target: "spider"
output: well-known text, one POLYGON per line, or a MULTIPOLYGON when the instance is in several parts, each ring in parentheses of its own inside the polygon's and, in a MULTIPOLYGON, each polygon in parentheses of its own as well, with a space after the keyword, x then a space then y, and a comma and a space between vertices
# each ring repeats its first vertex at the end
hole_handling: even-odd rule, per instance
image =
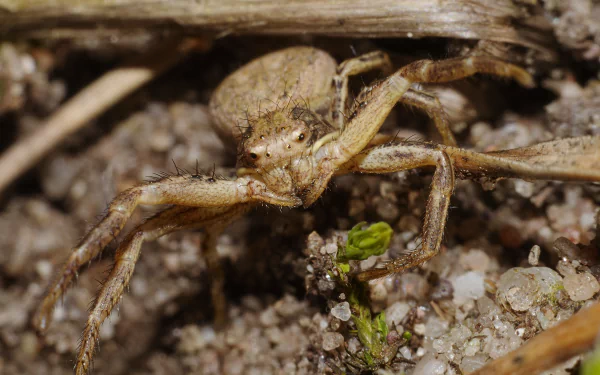
POLYGON ((512 177, 590 181, 599 181, 600 137, 583 137, 548 142, 520 149, 479 154, 458 148, 447 118, 437 98, 415 88, 412 83, 450 81, 481 73, 513 78, 525 87, 533 87, 533 78, 522 68, 490 57, 474 56, 437 61, 421 60, 405 66, 363 90, 347 113, 349 77, 375 69, 391 72, 391 64, 387 54, 377 51, 353 58, 339 64, 326 52, 310 47, 293 47, 265 55, 250 62, 226 78, 215 91, 210 101, 210 108, 218 133, 224 138, 233 140, 238 144, 237 179, 223 179, 199 174, 179 173, 133 187, 119 194, 110 204, 106 214, 73 250, 57 279, 51 285, 32 322, 41 333, 48 328, 54 307, 83 265, 100 254, 104 247, 117 236, 138 205, 173 205, 139 225, 124 237, 116 251, 114 265, 93 304, 77 356, 75 374, 82 375, 88 372, 99 335, 99 327, 118 302, 130 280, 143 243, 172 232, 187 229, 204 228, 207 233, 203 250, 214 281, 211 289, 216 319, 224 314, 225 303, 222 291, 223 276, 216 251, 216 239, 229 223, 258 204, 294 207, 308 207, 318 199, 333 176, 346 173, 386 173, 415 168, 433 166, 435 170, 423 225, 422 245, 419 249, 377 268, 359 273, 356 277, 362 281, 383 277, 421 264, 439 252, 455 178, 489 178, 512 177), (402 141, 378 134, 380 126, 398 101, 422 109, 432 117, 444 144, 402 141))

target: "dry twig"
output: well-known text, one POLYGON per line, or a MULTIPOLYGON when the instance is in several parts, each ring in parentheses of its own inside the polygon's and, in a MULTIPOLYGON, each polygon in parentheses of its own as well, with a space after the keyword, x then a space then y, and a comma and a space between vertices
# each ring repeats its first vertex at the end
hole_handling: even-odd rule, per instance
POLYGON ((208 49, 208 45, 205 41, 188 39, 181 42, 167 41, 132 61, 103 75, 67 102, 52 115, 40 129, 10 147, 0 158, 0 193, 4 190, 11 182, 37 163, 42 158, 68 136, 82 127, 89 121, 100 114, 130 93, 146 83, 176 63, 192 48, 208 49))
POLYGON ((533 5, 529 9, 511 0, 328 0, 289 0, 276 2, 265 0, 206 0, 202 1, 182 0, 113 0, 94 1, 62 0, 47 2, 36 0, 0 0, 0 34, 41 38, 107 37, 112 38, 137 32, 194 31, 212 32, 219 35, 240 34, 297 35, 319 35, 353 37, 398 37, 409 38, 440 37, 501 42, 533 49, 539 52, 538 60, 555 60, 554 42, 549 23, 542 17, 535 17, 531 13, 542 12, 533 5))
POLYGON ((588 351, 592 348, 600 330, 600 302, 575 314, 572 318, 557 325, 529 340, 525 345, 510 353, 489 363, 471 375, 529 375, 549 369, 577 355, 588 351))

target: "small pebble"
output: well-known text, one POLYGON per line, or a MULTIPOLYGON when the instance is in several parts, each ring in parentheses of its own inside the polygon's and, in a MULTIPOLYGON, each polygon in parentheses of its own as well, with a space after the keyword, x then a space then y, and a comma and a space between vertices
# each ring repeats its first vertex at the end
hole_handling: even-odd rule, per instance
POLYGON ((334 243, 327 243, 323 248, 327 254, 332 254, 337 253, 338 249, 338 246, 334 243))
POLYGON ((570 261, 566 260, 562 259, 564 260, 561 260, 557 263, 556 270, 564 277, 568 275, 573 275, 577 274, 577 270, 576 269, 570 261))
POLYGON ((476 354, 478 355, 464 357, 461 362, 460 368, 464 374, 468 374, 477 370, 484 366, 489 359, 489 357, 485 354, 476 354))
POLYGON ((351 316, 351 312, 350 307, 348 302, 343 302, 336 305, 336 306, 331 309, 331 315, 343 321, 347 321, 349 320, 351 316))
POLYGON ((452 343, 447 340, 439 339, 435 339, 432 344, 433 349, 438 353, 441 353, 439 354, 450 352, 452 349, 452 343))
MULTIPOLYGON (((38 339, 35 333, 28 331, 22 335, 21 340, 20 347, 21 351, 31 358, 35 358, 35 357, 39 351, 38 339)), ((0 365, 0 369, 2 368, 0 365)))
POLYGON ((273 326, 278 324, 280 320, 279 319, 275 310, 273 307, 270 307, 260 313, 259 318, 260 323, 264 326, 267 327, 273 326))
POLYGON ((479 352, 480 350, 481 344, 481 340, 478 338, 472 338, 466 345, 464 351, 465 356, 473 356, 479 352))
POLYGON ((52 275, 53 270, 53 266, 51 262, 46 260, 39 260, 35 265, 35 267, 36 271, 41 278, 45 280, 49 279, 52 275))
POLYGON ((399 326, 403 319, 407 315, 411 308, 407 303, 403 302, 396 302, 390 306, 386 310, 385 318, 386 324, 390 327, 394 325, 399 326))
POLYGON ((344 342, 344 338, 340 333, 334 332, 328 332, 323 335, 323 339, 322 346, 324 350, 329 351, 333 350, 341 346, 344 342))
POLYGON ((425 335, 429 337, 436 338, 442 336, 448 329, 449 325, 448 321, 442 319, 437 316, 433 315, 426 321, 425 335))
POLYGON ((505 306, 508 304, 514 311, 526 311, 536 304, 542 303, 547 299, 544 297, 554 293, 561 287, 562 279, 556 271, 546 267, 536 267, 526 268, 516 267, 508 270, 501 276, 497 284, 496 301, 505 306))
POLYGON ((452 281, 454 291, 453 300, 458 306, 462 305, 471 299, 477 299, 485 295, 484 280, 482 274, 478 272, 472 271, 459 276, 452 281))
POLYGON ((377 261, 378 257, 374 256, 372 256, 368 258, 359 262, 361 271, 362 270, 366 270, 370 269, 374 267, 377 261))
POLYGON ((525 198, 530 198, 533 194, 535 191, 535 184, 533 183, 522 180, 516 179, 518 180, 514 180, 514 187, 516 192, 520 195, 525 198))
POLYGON ((400 276, 401 286, 401 291, 406 297, 413 298, 416 300, 420 300, 426 297, 429 290, 429 284, 427 280, 422 276, 416 273, 405 273, 400 276))
POLYGON ((429 354, 422 359, 414 368, 413 375, 442 375, 446 373, 447 367, 447 363, 435 358, 433 355, 429 354))
POLYGON ((537 266, 539 263, 539 259, 541 251, 540 247, 538 245, 534 245, 531 249, 528 258, 528 263, 532 266, 537 266))
POLYGON ((410 350, 407 346, 403 346, 403 347, 399 349, 400 354, 405 358, 405 359, 410 360, 412 359, 412 355, 410 350))
POLYGON ((381 199, 376 206, 376 211, 379 216, 383 219, 387 221, 391 221, 398 217, 399 213, 398 205, 391 201, 387 199, 381 199))
POLYGON ((497 306, 493 300, 486 296, 483 296, 477 300, 477 307, 481 315, 488 315, 493 318, 498 315, 502 314, 502 311, 499 306, 497 306))
POLYGON ((520 337, 524 337, 523 336, 525 332, 525 328, 519 328, 515 330, 515 334, 520 337))
POLYGON ((420 323, 414 325, 414 333, 418 335, 422 336, 424 335, 426 331, 426 327, 425 324, 420 323))
POLYGON ((187 325, 181 331, 180 340, 177 347, 177 350, 185 354, 191 354, 200 352, 209 344, 215 340, 216 336, 214 329, 211 327, 200 327, 196 325, 187 325))
POLYGON ((372 302, 376 303, 385 301, 387 297, 387 290, 385 286, 382 282, 381 282, 372 286, 370 292, 370 297, 372 302))
POLYGON ((353 354, 357 353, 361 346, 360 341, 355 337, 353 337, 349 339, 347 348, 350 353, 353 354))
POLYGON ((460 264, 464 266, 465 269, 470 270, 484 272, 488 270, 490 263, 490 259, 488 255, 484 251, 477 249, 473 249, 465 253, 461 254, 459 260, 460 264))
POLYGON ((587 272, 584 272, 579 274, 571 274, 566 276, 563 281, 563 284, 572 301, 584 301, 593 297, 600 289, 600 285, 594 276, 587 272))
POLYGON ((154 151, 159 152, 166 152, 172 147, 175 142, 174 136, 167 131, 162 129, 157 129, 151 134, 150 139, 150 146, 154 151))
POLYGON ((453 290, 452 283, 446 279, 442 279, 433 289, 431 293, 431 299, 435 301, 443 300, 452 298, 453 294, 453 290))

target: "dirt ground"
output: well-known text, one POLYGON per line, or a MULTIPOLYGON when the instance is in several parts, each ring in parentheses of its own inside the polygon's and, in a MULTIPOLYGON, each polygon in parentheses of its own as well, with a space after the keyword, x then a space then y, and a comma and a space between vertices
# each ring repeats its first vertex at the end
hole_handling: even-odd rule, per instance
MULTIPOLYGON (((385 311, 387 324, 396 333, 412 332, 392 356, 372 367, 360 362, 366 347, 357 337, 355 323, 344 316, 346 297, 328 272, 338 244, 346 242, 347 231, 360 221, 389 223, 394 232, 389 251, 376 259, 364 260, 358 267, 365 269, 416 247, 432 172, 417 170, 378 176, 350 175, 336 178, 324 196, 310 209, 259 208, 235 223, 220 237, 218 248, 225 271, 229 322, 224 329, 215 329, 205 260, 198 254, 203 232, 179 232, 145 244, 128 292, 101 330, 99 351, 95 357, 93 374, 315 374, 319 373, 444 374, 468 373, 514 348, 598 298, 600 275, 598 221, 600 185, 506 180, 495 183, 457 182, 441 254, 419 269, 370 283, 368 291, 372 313, 385 311)), ((70 138, 0 197, 0 374, 71 374, 78 342, 87 318, 88 307, 109 268, 118 239, 83 271, 54 314, 54 323, 45 337, 37 337, 29 321, 46 288, 77 241, 95 224, 115 194, 158 173, 197 166, 216 175, 233 176, 235 159, 212 129, 207 103, 213 89, 228 74, 257 55, 286 46, 308 43, 325 49, 339 61, 358 53, 384 48, 397 64, 428 57, 443 58, 448 53, 448 40, 350 40, 231 37, 217 42, 209 52, 189 55, 181 64, 117 105, 70 138)), ((460 146, 481 151, 515 148, 560 137, 600 134, 600 3, 591 1, 547 2, 547 17, 552 17, 562 62, 537 74, 538 89, 526 90, 513 83, 481 77, 441 87, 429 87, 447 108, 460 146)), ((65 100, 107 70, 137 52, 135 46, 7 43, 0 44, 0 151, 32 131, 65 100)), ((385 123, 384 132, 438 141, 434 127, 425 115, 400 106, 385 123)), ((159 210, 155 207, 141 207, 130 220, 135 223, 159 210)), ((565 374, 578 366, 578 358, 548 373, 565 374)), ((374 77, 368 75, 352 82, 356 89, 374 77)))

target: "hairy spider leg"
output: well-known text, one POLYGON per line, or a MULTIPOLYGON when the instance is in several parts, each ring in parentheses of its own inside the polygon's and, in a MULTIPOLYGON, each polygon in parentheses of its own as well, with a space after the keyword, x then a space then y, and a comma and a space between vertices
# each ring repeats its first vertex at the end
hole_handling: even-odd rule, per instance
POLYGON ((484 177, 513 177, 527 179, 573 181, 600 181, 600 136, 581 136, 583 137, 566 138, 539 143, 527 147, 482 153, 459 149, 449 149, 448 151, 453 157, 456 168, 465 171, 471 175, 477 176, 483 173, 484 177))
MULTIPOLYGON (((344 61, 338 67, 336 76, 333 79, 333 84, 335 91, 334 100, 332 101, 331 114, 334 124, 338 129, 342 129, 345 118, 342 116, 345 111, 345 107, 348 96, 348 77, 376 69, 380 69, 387 75, 391 70, 392 66, 388 55, 380 51, 376 51, 361 56, 344 61)), ((457 143, 449 125, 449 120, 439 101, 435 96, 419 90, 413 89, 409 89, 398 101, 408 105, 414 106, 426 112, 434 121, 436 127, 442 138, 444 144, 450 146, 457 146, 457 143)), ((363 102, 371 89, 371 87, 365 87, 358 96, 356 101, 359 103, 363 102)))
POLYGON ((358 170, 354 167, 358 162, 374 171, 377 165, 382 173, 394 170, 398 164, 404 165, 405 161, 397 162, 396 157, 409 157, 402 150, 419 148, 425 150, 434 149, 446 152, 451 160, 457 177, 463 179, 481 179, 520 178, 528 180, 547 180, 585 182, 600 182, 600 136, 582 136, 549 141, 525 147, 499 151, 485 152, 479 152, 441 145, 436 145, 424 142, 404 141, 397 141, 364 150, 339 169, 336 174, 342 174, 358 170))
POLYGON ((454 170, 450 158, 446 152, 430 144, 416 144, 402 143, 397 145, 377 147, 360 153, 342 167, 342 171, 347 172, 374 173, 387 173, 429 166, 435 166, 435 170, 431 185, 431 191, 426 206, 426 211, 423 225, 421 246, 415 250, 386 264, 383 268, 376 268, 362 272, 356 276, 361 281, 365 281, 384 277, 419 265, 436 255, 439 251, 448 214, 449 203, 454 187, 454 170), (377 152, 382 149, 385 152, 377 152))
POLYGON ((378 278, 402 271, 420 264, 438 253, 445 227, 450 196, 452 192, 454 173, 461 178, 507 178, 516 177, 538 180, 589 181, 600 181, 600 136, 585 136, 551 141, 516 149, 485 153, 479 153, 454 147, 418 142, 401 142, 375 147, 362 151, 338 170, 339 174, 351 172, 370 173, 387 173, 427 166, 436 166, 423 226, 422 244, 420 248, 387 264, 384 268, 365 271, 357 275, 358 279, 364 281, 378 278))
MULTIPOLYGON (((443 144, 456 147, 457 143, 450 127, 450 123, 447 115, 437 97, 425 92, 411 88, 404 93, 404 94, 399 100, 400 103, 415 107, 425 112, 429 117, 433 119, 435 126, 442 138, 443 144)), ((362 103, 368 103, 369 99, 369 94, 373 87, 365 87, 357 97, 355 105, 351 108, 354 112, 362 103)), ((375 137, 376 137, 380 134, 378 133, 375 137)))
MULTIPOLYGON (((201 208, 178 206, 167 209, 150 218, 131 231, 120 244, 116 252, 113 266, 93 304, 79 347, 75 369, 76 375, 84 375, 88 373, 96 345, 99 339, 99 332, 101 324, 107 318, 122 296, 125 289, 129 283, 141 251, 142 244, 147 241, 152 241, 169 233, 182 230, 204 228, 207 235, 204 242, 208 269, 214 271, 211 267, 217 267, 219 274, 214 276, 220 277, 218 288, 222 291, 222 280, 224 276, 219 264, 216 252, 216 238, 231 222, 248 211, 253 204, 238 204, 233 206, 223 207, 201 208)), ((224 295, 213 296, 213 302, 222 303, 224 308, 224 295)))
POLYGON ((346 60, 339 64, 336 70, 336 74, 332 80, 332 85, 334 89, 334 96, 331 105, 330 111, 334 127, 339 130, 343 128, 348 97, 348 87, 349 77, 377 69, 382 70, 385 75, 392 72, 392 64, 387 54, 381 51, 375 51, 357 57, 346 60))
POLYGON ((402 68, 385 80, 378 83, 372 88, 367 102, 361 104, 350 117, 339 137, 320 148, 315 155, 316 160, 314 164, 319 166, 319 173, 315 178, 311 187, 304 192, 303 200, 304 206, 309 206, 322 194, 335 170, 345 163, 365 148, 376 134, 394 106, 410 88, 412 83, 423 82, 445 82, 461 79, 477 73, 484 73, 513 78, 526 87, 533 87, 533 79, 526 71, 519 67, 496 59, 482 56, 472 56, 470 57, 437 61, 425 60, 417 61, 402 68))
POLYGON ((72 282, 78 271, 82 266, 95 257, 117 236, 137 206, 141 204, 153 205, 168 204, 196 207, 224 207, 240 203, 259 201, 282 206, 297 206, 301 204, 298 198, 292 195, 279 195, 270 191, 263 182, 253 179, 242 177, 235 180, 222 180, 205 176, 187 175, 179 175, 165 178, 161 180, 131 188, 119 194, 109 205, 108 212, 104 217, 82 240, 73 250, 63 268, 58 278, 54 281, 33 318, 33 324, 39 332, 43 333, 49 326, 54 306, 72 282))
POLYGON ((416 107, 427 113, 434 121, 435 125, 442 138, 443 143, 448 146, 452 146, 456 147, 457 143, 450 127, 450 123, 447 115, 437 97, 428 93, 418 90, 410 89, 398 100, 402 103, 416 107))

